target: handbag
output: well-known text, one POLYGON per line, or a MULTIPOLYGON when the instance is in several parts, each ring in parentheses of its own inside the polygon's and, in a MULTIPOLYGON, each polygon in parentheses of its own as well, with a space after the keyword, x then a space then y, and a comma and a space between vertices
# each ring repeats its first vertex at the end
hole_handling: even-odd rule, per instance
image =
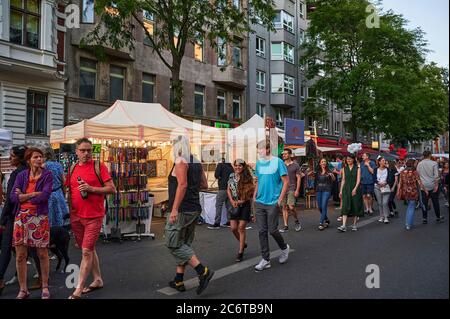
POLYGON ((380 187, 380 190, 382 194, 386 194, 391 193, 391 190, 389 185, 388 184, 382 187, 380 187))

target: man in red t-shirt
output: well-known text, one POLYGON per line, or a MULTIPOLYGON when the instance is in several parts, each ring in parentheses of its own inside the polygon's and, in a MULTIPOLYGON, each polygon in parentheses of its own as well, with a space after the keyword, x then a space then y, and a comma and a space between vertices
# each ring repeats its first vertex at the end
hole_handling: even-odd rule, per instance
POLYGON ((70 185, 71 203, 71 209, 70 213, 71 221, 71 227, 74 234, 77 245, 82 249, 82 257, 78 285, 76 289, 69 299, 79 299, 81 294, 90 292, 99 289, 103 287, 103 281, 101 276, 99 260, 95 249, 95 245, 100 233, 105 213, 104 202, 105 195, 110 194, 114 194, 116 190, 107 168, 103 163, 100 167, 100 176, 105 186, 102 186, 96 174, 93 160, 92 159, 92 143, 86 138, 81 138, 76 143, 76 153, 78 158, 78 162, 70 173, 66 181, 66 186, 70 185), (92 272, 93 277, 93 281, 86 289, 85 287, 88 276, 92 272), (87 192, 87 198, 83 199, 81 192, 87 192))

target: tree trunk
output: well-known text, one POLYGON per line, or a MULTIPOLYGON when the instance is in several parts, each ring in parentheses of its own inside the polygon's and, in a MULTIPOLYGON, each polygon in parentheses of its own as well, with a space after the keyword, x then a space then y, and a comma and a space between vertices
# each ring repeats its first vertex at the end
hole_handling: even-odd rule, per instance
POLYGON ((171 91, 170 93, 172 98, 171 99, 171 104, 170 108, 172 112, 176 114, 181 115, 182 111, 183 89, 182 82, 180 79, 180 63, 176 63, 175 60, 173 64, 172 71, 171 91))

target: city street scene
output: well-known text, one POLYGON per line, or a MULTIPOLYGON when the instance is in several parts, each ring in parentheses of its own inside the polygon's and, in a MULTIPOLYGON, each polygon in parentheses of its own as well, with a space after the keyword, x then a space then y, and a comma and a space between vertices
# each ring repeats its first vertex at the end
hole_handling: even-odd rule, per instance
POLYGON ((13 299, 155 299, 173 303, 166 314, 204 317, 258 315, 270 318, 280 311, 276 300, 393 299, 449 299, 449 86, 448 1, 390 0, 29 0, 0 0, 0 302, 13 299))

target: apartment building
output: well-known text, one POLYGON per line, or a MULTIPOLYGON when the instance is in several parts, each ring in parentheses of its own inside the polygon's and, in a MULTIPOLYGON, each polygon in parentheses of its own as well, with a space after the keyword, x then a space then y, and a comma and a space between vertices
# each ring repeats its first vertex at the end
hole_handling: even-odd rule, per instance
POLYGON ((50 130, 64 127, 64 98, 65 94, 64 81, 66 76, 64 59, 65 59, 64 45, 65 37, 63 8, 57 6, 56 1, 50 0, 1 0, 0 5, 0 127, 12 130, 14 144, 25 144, 41 146, 48 146, 50 130))
MULTIPOLYGON (((72 1, 80 6, 80 28, 68 31, 68 71, 70 76, 67 82, 67 98, 66 103, 67 111, 66 124, 72 124, 91 117, 105 110, 118 99, 142 102, 151 102, 160 103, 169 110, 171 105, 170 88, 171 73, 152 49, 150 42, 142 28, 136 27, 135 34, 136 42, 134 51, 107 49, 108 61, 100 61, 90 52, 80 48, 80 42, 94 27, 98 18, 94 13, 93 0, 72 1)), ((227 127, 234 127, 247 118, 245 92, 247 85, 247 37, 235 38, 235 43, 223 45, 223 58, 219 57, 218 52, 205 40, 194 45, 188 44, 182 64, 180 77, 183 82, 183 95, 182 116, 190 120, 196 119, 207 125, 227 127)), ((147 12, 141 12, 147 30, 151 33, 157 25, 157 18, 147 12)), ((234 0, 233 4, 243 9, 246 2, 234 0)))

